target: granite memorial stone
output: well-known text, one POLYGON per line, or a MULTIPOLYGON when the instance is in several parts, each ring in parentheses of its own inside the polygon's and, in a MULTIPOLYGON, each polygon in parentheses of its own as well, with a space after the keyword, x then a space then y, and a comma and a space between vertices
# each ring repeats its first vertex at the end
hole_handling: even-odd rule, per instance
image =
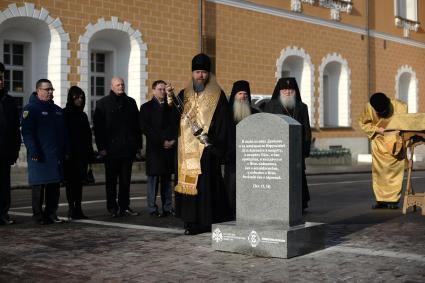
POLYGON ((295 120, 288 116, 263 113, 258 113, 247 117, 237 125, 236 149, 236 221, 214 224, 212 228, 212 245, 215 250, 226 251, 268 257, 288 258, 308 253, 324 247, 324 225, 317 223, 304 223, 302 216, 301 188, 302 152, 301 125, 295 120))

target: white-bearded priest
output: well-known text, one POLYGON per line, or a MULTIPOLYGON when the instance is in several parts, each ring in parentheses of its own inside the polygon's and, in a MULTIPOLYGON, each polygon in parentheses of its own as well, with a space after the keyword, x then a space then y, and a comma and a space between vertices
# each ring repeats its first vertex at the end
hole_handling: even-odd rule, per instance
POLYGON ((236 219, 236 127, 239 122, 248 116, 260 112, 251 106, 251 94, 249 82, 244 80, 240 80, 235 82, 234 82, 229 99, 230 114, 231 116, 230 120, 232 121, 231 126, 229 142, 225 164, 224 177, 228 199, 229 206, 232 214, 232 219, 236 219))
POLYGON ((373 189, 377 203, 371 208, 376 209, 382 209, 384 208, 397 209, 399 200, 401 195, 405 165, 403 146, 394 134, 384 132, 386 126, 394 114, 398 114, 407 113, 407 105, 399 100, 389 98, 383 93, 374 93, 371 97, 365 108, 363 115, 359 118, 359 125, 371 141, 373 189))
POLYGON ((302 195, 302 209, 303 213, 308 206, 310 198, 306 176, 305 171, 306 168, 304 159, 310 156, 311 135, 311 131, 307 105, 302 102, 301 95, 295 78, 291 77, 287 77, 285 78, 280 78, 276 84, 271 100, 267 104, 265 108, 265 112, 289 116, 298 121, 302 127, 302 195))
POLYGON ((191 235, 211 231, 211 224, 225 221, 230 218, 230 214, 226 199, 226 193, 221 169, 229 136, 230 118, 228 102, 224 93, 211 72, 211 59, 206 55, 201 53, 195 56, 192 61, 192 78, 185 89, 180 91, 177 97, 173 95, 173 87, 169 84, 166 88, 169 104, 180 105, 179 109, 181 113, 178 142, 178 182, 175 188, 176 216, 181 218, 185 224, 185 235, 191 235))

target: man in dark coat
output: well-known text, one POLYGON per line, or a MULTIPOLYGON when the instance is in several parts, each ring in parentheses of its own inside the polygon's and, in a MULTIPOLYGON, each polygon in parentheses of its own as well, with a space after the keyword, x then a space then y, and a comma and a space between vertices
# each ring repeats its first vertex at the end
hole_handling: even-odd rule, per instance
POLYGON ((4 65, 0 62, 0 225, 6 225, 13 224, 14 220, 10 219, 8 213, 11 201, 11 186, 10 173, 11 167, 17 160, 21 144, 21 136, 19 127, 20 127, 18 110, 14 100, 7 92, 4 82, 4 75, 5 69, 4 65))
POLYGON ((178 142, 178 183, 175 189, 176 213, 185 223, 185 234, 195 234, 210 230, 212 223, 222 222, 231 218, 226 199, 226 193, 220 164, 223 162, 227 145, 230 125, 230 113, 226 96, 216 81, 215 77, 211 72, 211 60, 206 54, 197 54, 192 61, 192 78, 186 88, 181 91, 176 98, 173 94, 173 89, 170 84, 166 88, 169 103, 179 103, 182 114, 180 121, 180 132, 178 142))
POLYGON ((72 86, 68 92, 67 103, 64 112, 65 123, 68 135, 69 143, 69 154, 68 158, 65 162, 65 171, 66 193, 69 206, 68 213, 68 219, 83 219, 87 218, 84 214, 81 205, 83 180, 87 177, 88 164, 91 160, 93 156, 92 137, 92 133, 87 115, 84 111, 85 101, 85 94, 83 90, 77 86, 72 86))
POLYGON ((258 113, 259 111, 251 106, 251 95, 249 82, 244 80, 239 80, 234 83, 232 88, 231 95, 229 99, 230 113, 232 121, 229 138, 229 145, 226 159, 224 177, 229 204, 234 219, 236 215, 236 125, 246 117, 252 114, 258 113))
POLYGON ((33 215, 35 220, 43 224, 49 224, 55 222, 61 222, 56 215, 58 205, 60 190, 60 184, 63 180, 63 167, 65 156, 67 152, 66 133, 63 114, 63 110, 53 102, 53 92, 54 90, 50 81, 46 79, 40 79, 36 84, 36 91, 31 96, 28 104, 24 107, 22 115, 22 135, 27 151, 28 173, 29 183, 32 187, 32 201, 33 215), (46 204, 44 211, 41 209, 45 198, 46 204))
POLYGON ((281 114, 292 117, 300 123, 302 127, 302 181, 302 206, 303 212, 308 206, 308 202, 310 199, 306 177, 305 172, 305 158, 309 157, 310 153, 311 137, 311 131, 307 105, 302 102, 300 92, 295 78, 289 77, 279 79, 275 87, 272 98, 265 108, 265 112, 277 114, 281 114))
POLYGON ((140 111, 140 124, 142 132, 146 137, 146 174, 148 178, 147 185, 147 198, 148 210, 151 216, 160 216, 164 217, 173 213, 172 204, 171 174, 175 174, 175 151, 177 143, 178 125, 178 114, 175 108, 170 106, 166 103, 165 82, 159 79, 152 84, 153 98, 141 106, 140 111), (162 214, 159 214, 158 208, 156 204, 156 197, 159 185, 161 185, 162 214))
POLYGON ((99 152, 104 159, 105 165, 107 209, 113 217, 128 215, 138 215, 138 213, 133 211, 129 206, 130 202, 130 186, 132 167, 136 154, 141 148, 142 144, 137 105, 134 99, 126 95, 124 81, 121 77, 114 77, 111 81, 111 90, 109 95, 97 101, 94 116, 94 128, 96 144, 99 152), (118 203, 116 202, 117 192, 117 180, 119 177, 119 184, 118 203))

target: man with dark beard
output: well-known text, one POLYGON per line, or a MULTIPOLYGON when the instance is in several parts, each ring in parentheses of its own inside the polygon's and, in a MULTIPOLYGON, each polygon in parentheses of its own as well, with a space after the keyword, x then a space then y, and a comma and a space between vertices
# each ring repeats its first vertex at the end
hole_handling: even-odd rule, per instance
POLYGON ((232 218, 235 219, 236 213, 236 125, 246 117, 259 112, 257 109, 251 107, 251 95, 249 82, 244 80, 239 80, 234 83, 232 88, 231 95, 229 99, 229 103, 232 122, 229 137, 229 145, 226 160, 224 176, 229 205, 232 214, 232 218))
POLYGON ((176 214, 185 222, 185 235, 191 235, 209 231, 212 224, 230 219, 227 204, 224 183, 221 171, 221 163, 224 158, 227 144, 230 124, 228 103, 225 95, 216 81, 215 77, 211 72, 211 60, 206 54, 197 54, 192 61, 192 78, 187 87, 180 92, 178 96, 174 96, 172 85, 167 85, 166 90, 168 103, 178 105, 181 113, 178 144, 178 183, 175 188, 176 214))
POLYGON ((265 112, 289 116, 298 121, 302 127, 302 206, 303 212, 308 206, 308 202, 310 199, 307 183, 305 172, 305 159, 310 155, 311 133, 308 111, 307 105, 302 102, 300 92, 295 78, 288 77, 279 79, 276 85, 270 102, 265 106, 265 112))

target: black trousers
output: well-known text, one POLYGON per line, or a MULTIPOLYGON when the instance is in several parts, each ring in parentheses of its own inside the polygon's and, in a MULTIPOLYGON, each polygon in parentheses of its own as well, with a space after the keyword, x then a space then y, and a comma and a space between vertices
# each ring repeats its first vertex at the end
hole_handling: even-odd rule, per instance
POLYGON ((81 208, 82 196, 82 192, 83 186, 81 181, 79 180, 75 180, 77 181, 68 181, 66 184, 66 192, 67 200, 69 205, 69 209, 75 209, 80 210, 81 208))
POLYGON ((226 188, 227 199, 228 203, 232 216, 232 220, 236 219, 236 174, 235 170, 226 170, 225 168, 224 179, 224 180, 226 188))
POLYGON ((11 182, 10 173, 11 167, 8 162, 0 161, 0 217, 7 217, 11 202, 11 182))
POLYGON ((56 212, 58 208, 58 205, 60 193, 60 183, 49 183, 51 184, 37 185, 33 186, 32 191, 32 203, 33 217, 38 219, 45 218, 52 218, 56 216, 56 212), (45 208, 43 212, 43 204, 45 201, 45 208))
POLYGON ((304 209, 308 208, 308 202, 310 201, 310 197, 307 180, 305 172, 305 170, 303 170, 302 173, 302 209, 304 209))
POLYGON ((106 194, 107 202, 107 207, 108 211, 118 211, 118 209, 124 210, 128 208, 130 203, 130 185, 132 169, 133 160, 129 158, 119 158, 115 159, 106 159, 105 162, 106 194), (117 197, 117 184, 119 181, 118 202, 116 201, 117 197))
POLYGON ((85 161, 77 159, 70 159, 65 162, 65 178, 66 184, 65 182, 67 200, 69 205, 69 210, 81 210, 81 206, 83 185, 83 180, 87 174, 88 165, 85 161))

